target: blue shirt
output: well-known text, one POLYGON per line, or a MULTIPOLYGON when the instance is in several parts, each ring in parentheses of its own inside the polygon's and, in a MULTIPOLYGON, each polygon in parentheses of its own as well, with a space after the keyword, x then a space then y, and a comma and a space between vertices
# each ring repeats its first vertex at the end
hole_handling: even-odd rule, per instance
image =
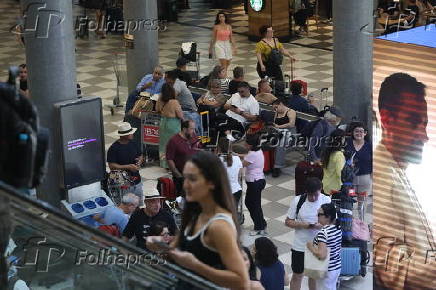
POLYGON ((148 92, 152 95, 156 94, 160 94, 161 92, 162 87, 165 81, 163 77, 158 80, 157 82, 153 80, 153 75, 151 74, 147 74, 146 76, 142 78, 142 80, 138 83, 137 88, 136 86, 137 91, 142 91, 142 89, 142 88, 146 83, 151 82, 153 83, 152 86, 144 90, 143 91, 148 92))
POLYGON ((282 262, 278 260, 277 262, 272 265, 268 267, 264 267, 260 266, 259 268, 261 272, 261 276, 260 281, 263 286, 266 290, 273 290, 284 289, 285 285, 284 284, 285 271, 284 266, 282 262))
POLYGON ((120 232, 123 232, 128 222, 129 218, 129 216, 123 212, 120 208, 113 206, 105 208, 105 210, 101 213, 101 217, 104 221, 104 224, 108 225, 112 225, 114 224, 118 226, 120 230, 120 232))
POLYGON ((347 143, 345 149, 346 152, 350 152, 352 155, 355 151, 356 155, 354 157, 355 165, 359 170, 357 174, 357 176, 369 174, 372 174, 373 170, 372 163, 373 158, 372 143, 370 142, 365 142, 361 149, 357 152, 353 144, 353 139, 351 138, 347 138, 347 143))

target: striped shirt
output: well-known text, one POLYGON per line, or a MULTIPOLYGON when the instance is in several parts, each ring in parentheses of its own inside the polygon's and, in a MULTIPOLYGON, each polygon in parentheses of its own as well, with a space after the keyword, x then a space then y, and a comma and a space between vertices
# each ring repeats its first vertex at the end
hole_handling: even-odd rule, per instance
POLYGON ((222 79, 218 79, 220 83, 221 93, 222 94, 228 94, 229 92, 229 87, 230 79, 224 78, 222 79))
POLYGON ((326 225, 319 231, 317 235, 314 239, 314 245, 319 245, 317 244, 321 242, 325 243, 330 250, 330 258, 328 270, 329 271, 337 270, 341 268, 341 248, 342 234, 341 229, 336 227, 336 225, 326 225))

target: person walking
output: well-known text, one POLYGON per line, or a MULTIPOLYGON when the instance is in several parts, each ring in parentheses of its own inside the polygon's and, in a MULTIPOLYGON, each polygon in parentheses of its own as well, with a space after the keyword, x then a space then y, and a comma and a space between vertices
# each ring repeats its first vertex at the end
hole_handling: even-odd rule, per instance
POLYGON ((229 24, 228 17, 223 11, 219 11, 216 16, 215 24, 213 28, 212 37, 209 49, 209 55, 211 55, 214 48, 216 58, 218 58, 220 65, 224 68, 225 72, 225 76, 227 76, 227 70, 230 65, 233 55, 236 54, 236 49, 233 38, 232 31, 232 26, 229 24))
POLYGON ((256 44, 256 50, 255 50, 258 62, 257 65, 257 71, 260 78, 271 77, 278 81, 283 81, 283 75, 282 70, 279 63, 277 63, 270 57, 272 53, 273 49, 279 50, 280 53, 289 57, 291 61, 295 61, 291 54, 285 49, 282 43, 280 43, 278 39, 273 37, 273 28, 269 26, 262 26, 259 31, 262 37, 261 41, 256 44))

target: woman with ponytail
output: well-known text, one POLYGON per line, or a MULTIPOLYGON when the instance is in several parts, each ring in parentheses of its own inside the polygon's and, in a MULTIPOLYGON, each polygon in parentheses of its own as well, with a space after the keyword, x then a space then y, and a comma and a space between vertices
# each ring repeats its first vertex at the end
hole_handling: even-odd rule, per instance
POLYGON ((240 182, 242 171, 243 166, 240 157, 233 155, 230 149, 231 142, 226 138, 219 138, 218 145, 218 154, 223 163, 226 169, 232 193, 235 199, 236 206, 238 206, 242 193, 242 187, 240 182))
POLYGON ((342 234, 337 217, 336 209, 334 203, 327 203, 322 205, 318 212, 318 222, 323 225, 323 226, 314 239, 313 243, 308 241, 307 245, 308 249, 317 257, 321 260, 325 259, 327 255, 327 247, 330 251, 329 264, 327 275, 322 279, 316 280, 316 290, 327 290, 336 289, 337 280, 341 271, 341 248, 342 234))

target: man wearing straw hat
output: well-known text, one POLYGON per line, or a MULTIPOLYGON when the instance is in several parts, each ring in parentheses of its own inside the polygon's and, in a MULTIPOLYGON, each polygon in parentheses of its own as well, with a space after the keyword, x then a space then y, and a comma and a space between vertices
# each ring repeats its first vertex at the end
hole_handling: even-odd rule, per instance
POLYGON ((138 196, 140 201, 141 206, 143 203, 143 192, 141 178, 139 171, 140 169, 140 165, 143 160, 142 154, 132 140, 135 132, 138 128, 132 128, 130 124, 126 122, 119 123, 117 134, 120 138, 111 145, 107 153, 107 160, 110 170, 123 170, 127 172, 132 182, 132 184, 128 191, 138 196))
POLYGON ((136 238, 136 247, 145 248, 145 238, 150 235, 150 229, 151 225, 157 222, 162 222, 167 225, 171 236, 175 236, 176 226, 174 218, 168 211, 162 208, 162 200, 166 198, 161 196, 155 186, 148 190, 144 196, 145 208, 138 208, 132 215, 123 233, 123 239, 127 241, 131 239, 134 235, 136 238))

